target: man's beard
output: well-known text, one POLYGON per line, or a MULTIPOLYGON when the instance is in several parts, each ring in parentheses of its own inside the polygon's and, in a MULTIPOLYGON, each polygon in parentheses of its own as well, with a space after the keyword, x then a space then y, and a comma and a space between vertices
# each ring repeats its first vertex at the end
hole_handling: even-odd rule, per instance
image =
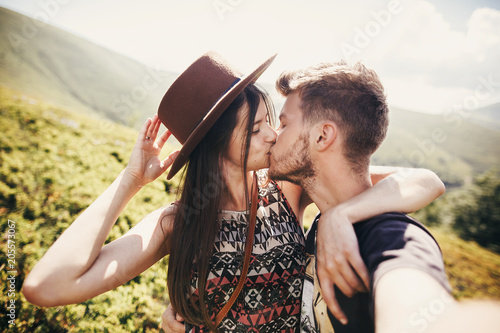
POLYGON ((274 180, 281 180, 290 182, 303 187, 304 189, 313 183, 316 175, 316 171, 311 160, 309 150, 309 134, 303 132, 289 150, 277 157, 274 153, 272 156, 273 161, 270 169, 269 170, 269 177, 274 180))

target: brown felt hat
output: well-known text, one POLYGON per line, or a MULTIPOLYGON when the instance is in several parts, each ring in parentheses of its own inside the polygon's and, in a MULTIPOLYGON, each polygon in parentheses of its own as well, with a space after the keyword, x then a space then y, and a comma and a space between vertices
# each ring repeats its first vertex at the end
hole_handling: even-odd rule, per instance
POLYGON ((171 179, 182 167, 187 161, 190 154, 235 98, 250 84, 256 81, 261 74, 267 69, 277 55, 273 55, 250 74, 243 76, 216 52, 208 52, 191 64, 172 84, 165 94, 158 108, 158 116, 161 121, 182 145, 180 152, 173 163, 166 179, 171 179))

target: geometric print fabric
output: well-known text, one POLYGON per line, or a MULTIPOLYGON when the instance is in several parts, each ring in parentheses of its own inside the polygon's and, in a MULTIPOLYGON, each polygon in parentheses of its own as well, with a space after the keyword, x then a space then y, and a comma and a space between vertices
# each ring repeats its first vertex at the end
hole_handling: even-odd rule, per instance
MULTIPOLYGON (((296 217, 278 185, 272 181, 265 186, 259 188, 259 200, 252 253, 247 277, 243 288, 228 314, 218 327, 219 332, 298 332, 300 324, 300 310, 306 259, 304 234, 296 217)), ((238 282, 241 271, 247 232, 248 217, 247 212, 223 211, 219 214, 220 230, 215 242, 205 291, 207 308, 212 320, 229 299, 238 282)), ((193 326, 186 323, 186 332, 209 332, 204 326, 193 326)), ((197 297, 197 273, 193 265, 193 271, 191 284, 193 295, 197 297)))

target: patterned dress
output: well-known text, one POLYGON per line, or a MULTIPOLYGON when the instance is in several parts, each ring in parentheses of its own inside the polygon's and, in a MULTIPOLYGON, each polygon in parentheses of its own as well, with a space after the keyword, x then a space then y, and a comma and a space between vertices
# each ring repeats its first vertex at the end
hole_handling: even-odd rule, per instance
MULTIPOLYGON (((271 182, 259 190, 259 206, 257 215, 253 248, 248 274, 244 287, 227 315, 218 327, 220 332, 299 332, 301 300, 306 259, 304 234, 296 217, 278 185, 274 182, 271 182)), ((221 228, 215 242, 206 289, 206 300, 209 313, 214 321, 216 315, 229 299, 238 282, 244 257, 244 250, 247 232, 247 212, 222 211, 220 215, 221 228)), ((186 332, 208 332, 205 326, 195 327, 186 323, 186 332)), ((191 282, 193 293, 197 297, 197 273, 193 267, 193 278, 191 282)))

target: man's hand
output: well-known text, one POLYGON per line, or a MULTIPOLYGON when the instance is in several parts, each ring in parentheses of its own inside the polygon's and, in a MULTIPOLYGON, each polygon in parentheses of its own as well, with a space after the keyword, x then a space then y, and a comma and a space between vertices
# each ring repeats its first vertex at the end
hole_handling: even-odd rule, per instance
POLYGON ((369 288, 369 275, 366 267, 359 253, 358 242, 352 224, 339 207, 335 207, 324 212, 319 220, 317 234, 317 273, 320 283, 323 297, 331 312, 343 324, 347 324, 347 319, 335 297, 334 288, 335 284, 346 296, 351 297, 358 292, 367 292, 369 288))
POLYGON ((185 329, 184 324, 183 325, 184 320, 180 315, 176 314, 174 310, 170 304, 169 305, 165 311, 162 316, 162 329, 167 333, 184 333, 185 329))

